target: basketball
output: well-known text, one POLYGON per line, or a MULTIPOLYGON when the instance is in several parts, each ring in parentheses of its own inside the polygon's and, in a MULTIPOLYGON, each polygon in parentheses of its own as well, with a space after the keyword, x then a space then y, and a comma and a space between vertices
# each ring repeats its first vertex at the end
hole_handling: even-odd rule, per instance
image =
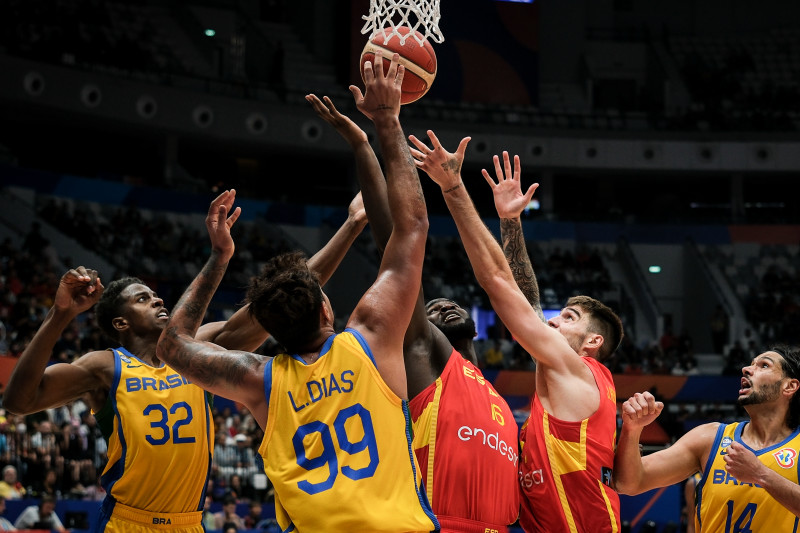
POLYGON ((401 46, 400 37, 392 32, 392 28, 388 27, 374 36, 364 47, 360 59, 362 79, 366 60, 374 63, 375 51, 380 49, 383 53, 384 65, 384 73, 389 67, 392 55, 396 52, 400 55, 400 62, 405 68, 405 72, 402 85, 401 104, 407 104, 415 101, 422 97, 431 87, 437 72, 437 62, 435 53, 430 43, 425 38, 422 45, 408 32, 413 32, 422 38, 420 33, 405 26, 398 26, 394 29, 401 35, 409 35, 401 46), (386 36, 392 34, 389 40, 384 44, 386 36))

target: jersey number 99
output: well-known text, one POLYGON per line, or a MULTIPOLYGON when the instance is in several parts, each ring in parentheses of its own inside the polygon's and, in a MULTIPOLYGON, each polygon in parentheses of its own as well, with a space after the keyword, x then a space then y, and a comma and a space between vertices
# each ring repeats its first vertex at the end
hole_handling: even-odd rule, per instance
POLYGON ((305 492, 312 495, 331 489, 339 472, 339 457, 337 449, 352 456, 362 452, 368 453, 369 462, 366 466, 356 469, 346 465, 341 468, 341 474, 350 479, 357 480, 372 477, 376 471, 379 461, 377 444, 370 412, 360 404, 357 403, 340 411, 333 423, 333 433, 338 444, 334 445, 331 429, 328 425, 320 421, 309 422, 297 428, 292 440, 298 466, 310 471, 327 466, 329 474, 326 480, 316 483, 305 480, 298 482, 298 487, 305 492), (312 458, 307 457, 304 441, 305 437, 318 432, 323 449, 319 456, 312 458), (363 429, 363 437, 356 442, 351 442, 344 424, 352 417, 358 417, 363 429))

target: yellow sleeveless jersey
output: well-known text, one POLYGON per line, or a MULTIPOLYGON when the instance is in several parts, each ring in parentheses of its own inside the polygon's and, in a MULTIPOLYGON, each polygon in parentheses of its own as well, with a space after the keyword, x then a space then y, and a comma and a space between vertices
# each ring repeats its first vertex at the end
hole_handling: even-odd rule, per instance
POLYGON ((741 441, 741 436, 745 423, 738 422, 730 425, 720 425, 705 469, 696 490, 695 524, 698 532, 742 533, 757 532, 770 533, 774 532, 797 533, 799 519, 776 501, 760 486, 739 482, 725 470, 724 456, 733 441, 739 442, 755 453, 759 460, 768 467, 794 483, 798 483, 798 452, 800 448, 800 429, 796 431, 781 443, 762 450, 753 450, 741 441))
POLYGON ((308 365, 298 357, 282 354, 273 359, 265 368, 265 393, 269 404, 268 421, 259 451, 264 460, 266 474, 274 485, 277 518, 282 531, 296 531, 301 533, 370 532, 417 532, 438 530, 438 524, 421 489, 417 463, 411 448, 410 420, 407 401, 397 397, 385 383, 377 369, 369 347, 357 331, 349 329, 326 340, 317 361, 308 365))
POLYGON ((131 508, 156 513, 188 513, 202 510, 213 451, 213 426, 206 391, 189 382, 168 366, 157 368, 148 365, 123 348, 113 349, 115 364, 114 377, 108 399, 111 409, 97 414, 98 423, 108 423, 104 416, 113 416, 113 430, 108 439, 108 462, 100 480, 107 494, 103 507, 104 515, 110 517, 117 502, 131 508))

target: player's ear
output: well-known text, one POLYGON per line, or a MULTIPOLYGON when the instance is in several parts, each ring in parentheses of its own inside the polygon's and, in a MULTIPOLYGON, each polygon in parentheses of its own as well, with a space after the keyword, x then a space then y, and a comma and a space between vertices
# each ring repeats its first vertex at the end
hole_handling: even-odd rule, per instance
POLYGON ((800 380, 794 378, 790 378, 784 388, 784 393, 790 396, 796 394, 800 394, 800 380))
POLYGON ((128 324, 126 320, 122 317, 117 317, 113 319, 112 320, 112 327, 114 327, 114 329, 118 331, 122 331, 128 328, 128 324))
POLYGON ((595 333, 589 333, 586 338, 584 342, 584 346, 589 350, 598 351, 604 343, 604 339, 602 335, 595 333))

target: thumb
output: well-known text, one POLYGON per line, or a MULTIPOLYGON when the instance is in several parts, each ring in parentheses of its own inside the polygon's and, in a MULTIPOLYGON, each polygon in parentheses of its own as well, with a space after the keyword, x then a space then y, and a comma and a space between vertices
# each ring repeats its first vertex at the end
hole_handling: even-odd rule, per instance
POLYGON ((466 150, 467 146, 471 139, 471 137, 464 137, 459 144, 457 151, 458 154, 463 157, 464 154, 466 150))
POLYGON ((349 89, 353 96, 356 103, 356 105, 359 105, 362 101, 363 103, 364 98, 360 89, 360 88, 354 85, 349 85, 349 89))
POLYGON ((538 188, 539 184, 537 183, 533 183, 526 192, 524 196, 526 201, 529 203, 531 200, 535 191, 538 188))

